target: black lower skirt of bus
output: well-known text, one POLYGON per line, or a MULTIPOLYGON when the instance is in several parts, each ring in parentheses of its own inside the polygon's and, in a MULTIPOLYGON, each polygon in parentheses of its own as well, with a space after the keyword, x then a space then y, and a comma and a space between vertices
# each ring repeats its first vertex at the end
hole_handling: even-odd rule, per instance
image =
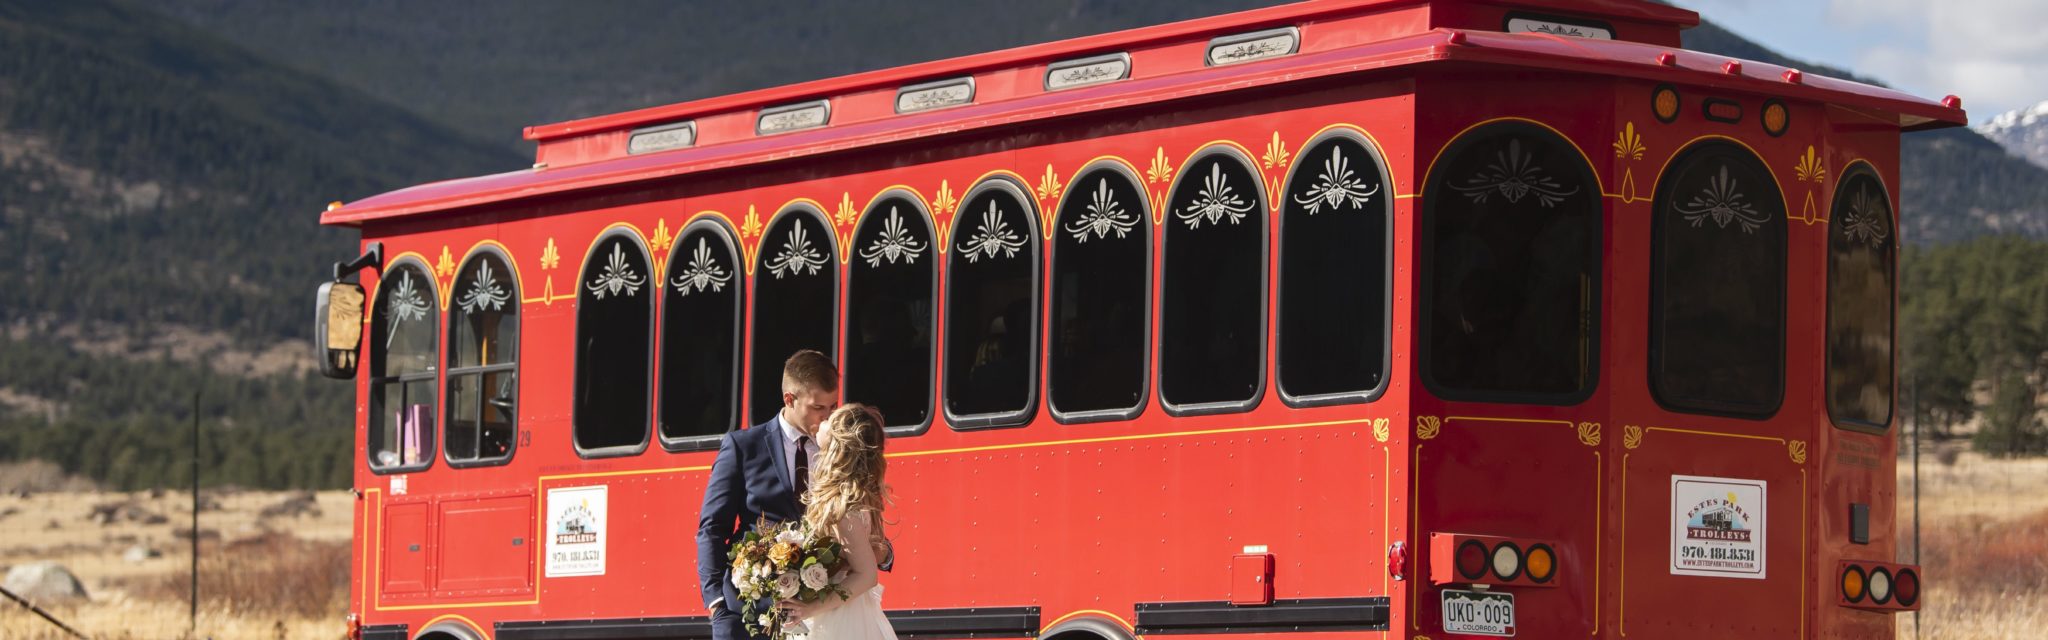
MULTIPOLYGON (((708 617, 687 617, 501 622, 494 625, 497 640, 629 640, 652 639, 707 640, 712 638, 712 628, 708 617)), ((1041 623, 1038 607, 1007 607, 887 611, 887 615, 900 638, 922 640, 1035 637, 1041 623)))
POLYGON ((1350 631, 1385 631, 1390 622, 1389 597, 1347 598, 1277 600, 1270 605, 1256 606, 1239 606, 1224 602, 1183 602, 1141 603, 1136 606, 1136 631, 1139 635, 1350 631))
POLYGON ((361 628, 361 640, 409 640, 408 627, 404 624, 390 624, 388 625, 366 625, 361 628))

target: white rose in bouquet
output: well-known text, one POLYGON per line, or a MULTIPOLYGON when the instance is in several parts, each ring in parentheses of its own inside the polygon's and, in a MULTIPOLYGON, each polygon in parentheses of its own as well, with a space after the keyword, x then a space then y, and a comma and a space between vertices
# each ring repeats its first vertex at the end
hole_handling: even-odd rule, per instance
POLYGON ((803 568, 801 572, 801 579, 804 586, 813 590, 822 590, 830 584, 828 571, 823 565, 814 563, 803 568))
POLYGON ((788 599, 796 596, 799 590, 799 576, 794 572, 784 572, 776 578, 775 582, 779 599, 788 599))

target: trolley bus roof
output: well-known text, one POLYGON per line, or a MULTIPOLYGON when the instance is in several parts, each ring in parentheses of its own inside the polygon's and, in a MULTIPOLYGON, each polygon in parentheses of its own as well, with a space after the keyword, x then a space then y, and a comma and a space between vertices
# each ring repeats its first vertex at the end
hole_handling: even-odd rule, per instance
MULTIPOLYGON (((1784 67, 1689 51, 1670 45, 1491 30, 1437 27, 1365 42, 1318 33, 1318 26, 1379 17, 1389 11, 1418 11, 1429 7, 1425 0, 1354 0, 1346 2, 1302 3, 933 62, 526 129, 527 138, 541 142, 540 162, 531 169, 426 184, 379 195, 325 211, 321 223, 342 225, 563 194, 621 184, 794 159, 1110 109, 1126 109, 1204 95, 1417 65, 1456 63, 1522 67, 1638 79, 1832 104, 1895 120, 1904 131, 1959 126, 1968 120, 1959 105, 1840 79, 1793 73, 1784 67), (1048 64, 1064 59, 1145 48, 1183 50, 1190 63, 1107 83, 1054 91, 1035 84, 1048 64), (1300 24, 1299 53, 1229 66, 1205 66, 1203 47, 1214 37, 1300 24), (841 122, 781 134, 751 135, 760 110, 807 99, 852 103, 857 95, 863 103, 885 105, 841 122), (900 87, 942 78, 989 78, 988 86, 1008 88, 951 108, 900 114, 889 111, 900 87), (638 156, 625 153, 629 134, 637 127, 691 121, 692 145, 638 156), (1032 74, 1032 83, 1016 82, 1018 74, 1032 74)), ((1697 23, 1694 12, 1656 4, 1605 0, 1526 0, 1496 4, 1543 9, 1566 4, 1578 13, 1597 6, 1603 17, 1653 36, 1697 23)), ((1424 24, 1419 17, 1402 24, 1424 24)))

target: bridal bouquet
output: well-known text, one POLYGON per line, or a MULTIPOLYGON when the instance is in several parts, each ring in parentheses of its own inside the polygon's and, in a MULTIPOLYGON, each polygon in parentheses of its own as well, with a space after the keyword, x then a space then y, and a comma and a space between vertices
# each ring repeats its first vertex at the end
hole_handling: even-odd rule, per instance
MULTIPOLYGON (((731 579, 741 598, 747 601, 793 601, 814 604, 830 594, 847 600, 851 596, 840 587, 848 573, 844 547, 828 532, 811 532, 801 521, 771 525, 764 522, 733 545, 728 555, 731 565, 731 579)), ((787 611, 779 607, 773 607, 744 621, 750 634, 775 638, 804 631, 800 621, 791 620, 787 611)))

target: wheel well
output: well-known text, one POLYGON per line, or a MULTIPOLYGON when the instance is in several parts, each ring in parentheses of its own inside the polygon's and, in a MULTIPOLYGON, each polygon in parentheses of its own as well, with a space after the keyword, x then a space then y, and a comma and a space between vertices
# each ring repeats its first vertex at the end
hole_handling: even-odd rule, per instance
POLYGON ((419 635, 415 640, 483 640, 468 628, 455 623, 445 622, 430 626, 419 635))
POLYGON ((1093 616, 1083 616, 1068 619, 1041 633, 1040 640, 1134 640, 1129 631, 1117 623, 1093 616))

